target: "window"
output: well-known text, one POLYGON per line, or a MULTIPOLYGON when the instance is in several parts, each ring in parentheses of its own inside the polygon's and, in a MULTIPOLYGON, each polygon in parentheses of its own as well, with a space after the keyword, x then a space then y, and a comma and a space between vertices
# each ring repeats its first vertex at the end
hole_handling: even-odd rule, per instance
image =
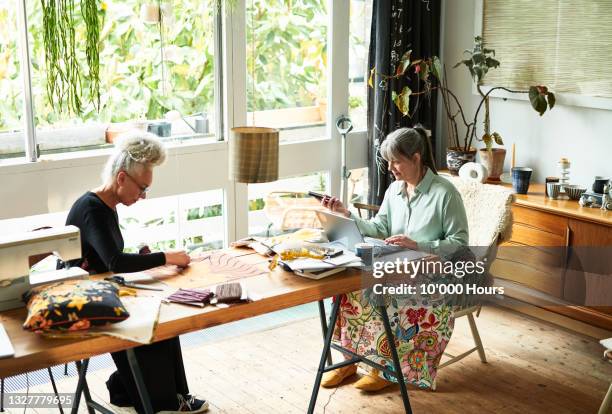
MULTIPOLYGON (((17 25, 17 2, 12 1, 0 0, 0 95, 3 99, 0 99, 0 148, 4 147, 13 152, 23 151, 23 134, 17 131, 22 130, 21 116, 23 105, 23 87, 20 73, 19 48, 17 25)), ((0 158, 3 152, 0 151, 0 158)))
POLYGON ((612 81, 609 75, 612 71, 612 45, 609 41, 612 37, 612 2, 605 0, 542 0, 535 2, 527 0, 484 0, 483 36, 486 46, 495 50, 497 58, 501 63, 500 67, 489 72, 485 78, 485 84, 524 88, 536 84, 543 84, 552 88, 554 92, 566 92, 589 96, 612 98, 612 81))
POLYGON ((249 211, 249 234, 265 236, 284 232, 307 226, 308 218, 314 216, 306 211, 319 207, 319 201, 307 195, 308 191, 326 192, 329 187, 329 175, 326 171, 312 174, 279 180, 275 182, 258 184, 252 184, 248 186, 249 211))
POLYGON ((224 236, 223 207, 223 190, 214 190, 204 192, 187 194, 143 200, 129 207, 119 206, 120 225, 124 239, 126 252, 137 252, 142 245, 147 245, 154 251, 173 249, 185 249, 189 251, 199 251, 223 248, 224 236))
POLYGON ((369 74, 368 62, 372 9, 372 0, 350 0, 350 7, 349 62, 349 115, 353 123, 355 131, 363 130, 367 129, 367 81, 369 74))
POLYGON ((281 128, 281 140, 300 140, 325 136, 327 105, 327 35, 328 16, 326 0, 303 0, 293 1, 273 0, 246 0, 247 74, 247 121, 249 125, 262 125, 281 128))
MULTIPOLYGON (((50 102, 47 93, 47 72, 43 35, 43 13, 40 1, 27 2, 35 122, 38 132, 37 140, 42 150, 52 150, 105 144, 106 138, 135 127, 174 137, 199 136, 211 135, 215 128, 214 14, 216 9, 213 1, 187 0, 161 3, 161 23, 148 23, 145 17, 147 7, 157 7, 157 2, 145 3, 135 0, 99 2, 100 34, 100 110, 91 101, 90 80, 83 46, 86 36, 79 1, 75 1, 75 29, 76 51, 82 74, 82 93, 83 113, 77 116, 66 109, 60 110, 57 104, 50 102)), ((18 68, 11 53, 15 42, 12 36, 18 32, 13 7, 0 4, 0 31, 9 33, 0 37, 0 90, 11 99, 3 99, 0 120, 0 131, 7 129, 5 117, 9 117, 10 127, 15 128, 22 108, 18 93, 23 88, 18 68)), ((13 150, 2 145, 0 140, 0 153, 13 150)))

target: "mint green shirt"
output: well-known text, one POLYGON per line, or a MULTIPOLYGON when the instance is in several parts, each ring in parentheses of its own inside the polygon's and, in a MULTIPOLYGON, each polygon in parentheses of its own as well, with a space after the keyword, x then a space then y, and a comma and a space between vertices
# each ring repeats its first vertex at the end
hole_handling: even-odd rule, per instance
POLYGON ((468 245, 468 224, 465 210, 461 196, 453 184, 444 178, 435 174, 429 169, 419 184, 415 187, 414 194, 409 198, 404 180, 393 182, 386 191, 380 210, 372 220, 364 220, 351 213, 351 218, 355 219, 360 230, 365 235, 384 239, 390 236, 403 234, 417 242, 419 250, 433 254, 450 253, 460 247, 468 245))

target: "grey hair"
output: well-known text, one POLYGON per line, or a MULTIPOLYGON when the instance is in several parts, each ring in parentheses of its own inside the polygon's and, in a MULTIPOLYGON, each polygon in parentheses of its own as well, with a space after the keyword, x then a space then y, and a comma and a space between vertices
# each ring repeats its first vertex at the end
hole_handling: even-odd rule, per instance
POLYGON ((380 147, 380 154, 385 161, 397 160, 401 156, 406 158, 410 158, 417 153, 421 155, 422 164, 430 168, 434 174, 437 174, 430 141, 426 130, 420 126, 412 128, 400 128, 390 133, 383 142, 380 147))
POLYGON ((104 183, 108 183, 112 182, 120 171, 124 171, 130 174, 135 173, 137 168, 148 167, 150 168, 161 165, 165 161, 167 153, 165 147, 158 139, 156 135, 138 130, 133 130, 121 135, 115 139, 115 147, 104 168, 102 175, 102 179, 104 183))

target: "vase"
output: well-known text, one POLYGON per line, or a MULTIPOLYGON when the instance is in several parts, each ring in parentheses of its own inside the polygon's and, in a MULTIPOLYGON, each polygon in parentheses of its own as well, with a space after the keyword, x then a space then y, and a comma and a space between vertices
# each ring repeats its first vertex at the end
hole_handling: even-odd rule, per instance
POLYGON ((447 150, 446 160, 448 169, 451 174, 457 176, 460 168, 465 164, 469 162, 475 162, 477 149, 470 147, 469 151, 465 151, 461 148, 453 147, 448 147, 447 150))
POLYGON ((480 158, 482 163, 487 169, 489 173, 488 176, 488 180, 493 181, 500 181, 500 177, 503 171, 506 150, 502 148, 493 148, 489 150, 485 149, 479 149, 480 158))

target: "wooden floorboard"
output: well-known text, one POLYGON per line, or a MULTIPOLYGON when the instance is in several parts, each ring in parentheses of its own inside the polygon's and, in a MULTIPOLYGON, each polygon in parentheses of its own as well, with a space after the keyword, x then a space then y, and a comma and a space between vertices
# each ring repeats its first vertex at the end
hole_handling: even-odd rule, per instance
MULTIPOLYGON (((601 359, 603 349, 596 340, 502 308, 488 307, 483 310, 477 322, 486 351, 488 363, 481 363, 476 352, 454 365, 439 370, 437 391, 420 390, 410 386, 409 392, 414 413, 595 413, 612 379, 612 365, 601 359)), ((271 329, 185 349, 185 364, 192 392, 206 397, 211 403, 211 413, 302 413, 306 411, 322 346, 319 318, 313 318, 271 329)), ((335 390, 320 389, 316 413, 403 413, 403 407, 398 388, 394 387, 372 395, 365 394, 351 386, 359 377, 360 373, 335 390)), ((112 369, 94 371, 88 377, 92 394, 98 401, 122 414, 133 413, 131 409, 117 409, 109 404, 104 382, 112 369)), ((455 355, 473 346, 466 318, 459 318, 447 350, 455 355)), ((59 391, 68 392, 75 388, 76 377, 58 379, 59 391)), ((31 388, 31 392, 50 392, 49 384, 31 388)), ((57 409, 35 409, 27 412, 38 413, 57 412, 57 409)), ((82 406, 79 413, 87 413, 82 406)), ((339 355, 334 353, 335 360, 339 360, 339 355)))

